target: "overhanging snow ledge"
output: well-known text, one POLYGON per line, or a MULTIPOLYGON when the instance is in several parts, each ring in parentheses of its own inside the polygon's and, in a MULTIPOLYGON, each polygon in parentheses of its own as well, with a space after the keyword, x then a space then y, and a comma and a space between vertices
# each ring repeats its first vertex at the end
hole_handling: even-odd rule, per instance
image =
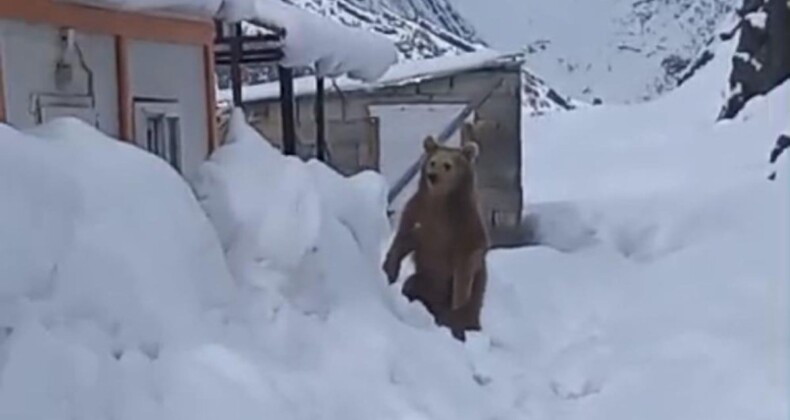
POLYGON ((330 19, 285 3, 280 0, 56 0, 86 5, 128 11, 172 14, 197 18, 216 18, 228 22, 248 21, 265 27, 282 29, 286 34, 283 47, 284 57, 280 64, 285 67, 309 67, 314 69, 318 77, 338 77, 344 75, 352 79, 370 82, 377 80, 397 61, 397 50, 394 44, 384 36, 361 29, 348 27, 330 19))

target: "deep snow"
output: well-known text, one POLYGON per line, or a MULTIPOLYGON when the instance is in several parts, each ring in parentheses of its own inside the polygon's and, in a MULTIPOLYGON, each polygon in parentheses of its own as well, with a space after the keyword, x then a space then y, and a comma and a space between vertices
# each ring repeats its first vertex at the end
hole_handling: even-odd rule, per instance
POLYGON ((524 397, 526 410, 535 418, 572 419, 779 419, 788 416, 788 292, 790 243, 788 161, 782 161, 776 184, 767 181, 769 153, 778 134, 788 129, 790 83, 751 104, 735 122, 713 123, 723 99, 732 48, 731 44, 720 47, 718 57, 680 89, 658 100, 638 106, 602 107, 526 120, 524 129, 527 200, 544 247, 492 253, 490 267, 512 306, 501 313, 521 313, 512 324, 488 329, 494 340, 499 332, 519 343, 523 366, 511 375, 529 378, 524 397))
POLYGON ((228 141, 203 166, 191 189, 165 162, 128 144, 118 142, 73 119, 58 120, 25 133, 0 125, 0 370, 0 418, 27 419, 309 419, 567 419, 726 420, 787 418, 788 413, 788 217, 790 195, 786 156, 775 182, 766 181, 768 155, 779 132, 788 132, 790 83, 749 105, 735 121, 713 123, 723 99, 732 44, 680 89, 657 101, 637 106, 605 106, 529 119, 524 124, 527 200, 545 246, 490 253, 490 280, 481 333, 473 334, 464 346, 433 325, 425 309, 407 302, 387 284, 378 266, 390 232, 385 215, 387 187, 380 176, 368 171, 346 180, 319 163, 283 157, 234 114, 228 141))
POLYGON ((469 357, 447 332, 434 327, 423 309, 407 303, 388 287, 378 265, 389 230, 385 214, 386 188, 380 175, 365 172, 347 181, 318 162, 304 163, 281 155, 235 116, 231 132, 232 141, 217 150, 201 170, 192 195, 186 184, 165 162, 130 145, 107 138, 75 119, 58 120, 25 134, 3 125, 0 138, 3 200, 0 244, 5 252, 0 259, 2 313, 0 319, 0 417, 20 419, 176 419, 261 418, 318 419, 487 418, 494 408, 475 379, 469 357))

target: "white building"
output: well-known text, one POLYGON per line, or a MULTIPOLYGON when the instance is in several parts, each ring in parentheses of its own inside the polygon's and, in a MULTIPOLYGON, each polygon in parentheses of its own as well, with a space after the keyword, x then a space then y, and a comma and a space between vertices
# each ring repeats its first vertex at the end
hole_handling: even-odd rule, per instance
POLYGON ((337 43, 339 37, 360 38, 351 30, 273 0, 163 0, 138 2, 134 0, 2 0, 0 4, 0 121, 24 129, 60 116, 75 116, 112 136, 132 142, 161 156, 186 176, 191 175, 217 144, 214 57, 214 18, 220 10, 233 9, 240 19, 257 18, 281 24, 295 34, 293 42, 286 40, 287 66, 315 65, 334 75, 359 73, 367 77, 378 77, 395 59, 394 46, 382 44, 380 38, 368 43, 337 43), (372 56, 360 53, 360 44, 387 51, 381 60, 365 63, 372 56))

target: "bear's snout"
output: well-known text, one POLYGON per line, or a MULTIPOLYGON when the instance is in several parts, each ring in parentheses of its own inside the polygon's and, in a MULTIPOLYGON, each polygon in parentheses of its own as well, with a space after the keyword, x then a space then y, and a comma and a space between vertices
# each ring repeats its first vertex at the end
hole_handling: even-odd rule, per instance
POLYGON ((428 181, 432 184, 436 182, 438 178, 437 174, 433 173, 428 173, 427 176, 428 181))

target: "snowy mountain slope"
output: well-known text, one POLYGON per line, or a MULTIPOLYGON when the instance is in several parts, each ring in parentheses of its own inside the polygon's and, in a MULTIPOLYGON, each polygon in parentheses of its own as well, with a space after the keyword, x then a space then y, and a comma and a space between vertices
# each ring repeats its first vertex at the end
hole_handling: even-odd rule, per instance
POLYGON ((332 2, 322 3, 315 0, 290 0, 289 2, 304 9, 312 11, 348 26, 361 28, 386 35, 396 43, 403 59, 431 58, 447 54, 455 54, 474 51, 480 49, 483 45, 479 42, 471 41, 458 35, 446 27, 419 17, 405 17, 382 5, 371 9, 364 8, 347 0, 336 0, 332 2))
POLYGON ((715 34, 721 21, 738 5, 739 0, 553 0, 494 0, 483 2, 476 0, 454 0, 456 5, 464 16, 468 17, 480 35, 495 48, 524 48, 528 55, 528 66, 544 76, 549 84, 570 95, 590 101, 597 97, 606 102, 630 102, 654 97, 676 86, 679 74, 715 34))
MULTIPOLYGON (((475 42, 481 42, 472 25, 454 8, 452 0, 348 0, 349 3, 374 12, 381 13, 387 9, 411 21, 427 21, 462 38, 475 42)), ((314 0, 318 3, 323 0, 314 0)))

